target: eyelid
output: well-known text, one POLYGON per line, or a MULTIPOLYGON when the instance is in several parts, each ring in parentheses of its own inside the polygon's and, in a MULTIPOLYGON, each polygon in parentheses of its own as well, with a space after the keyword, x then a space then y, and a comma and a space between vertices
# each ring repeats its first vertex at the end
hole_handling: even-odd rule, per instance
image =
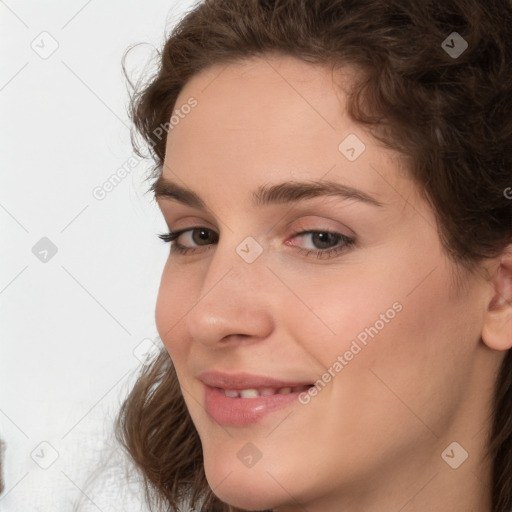
POLYGON ((325 232, 338 233, 347 238, 356 239, 357 235, 354 230, 351 229, 347 226, 337 221, 331 220, 324 217, 311 215, 298 220, 290 221, 286 226, 287 231, 292 231, 295 235, 301 232, 309 232, 313 231, 318 232, 325 232), (293 227, 294 223, 298 223, 298 227, 293 227), (311 223, 311 226, 307 225, 311 223))
MULTIPOLYGON (((346 239, 353 239, 354 241, 358 239, 358 235, 346 225, 334 220, 317 215, 311 215, 298 219, 291 220, 284 225, 284 235, 287 239, 302 233, 311 232, 322 232, 337 233, 341 235, 346 239), (299 225, 295 227, 292 227, 295 223, 299 225)), ((183 216, 172 222, 167 222, 170 234, 176 234, 176 237, 187 231, 204 228, 214 232, 220 237, 219 230, 212 226, 211 223, 202 218, 191 216, 183 216), (171 224, 180 224, 186 219, 186 226, 171 229, 171 224)), ((280 230, 277 227, 276 231, 280 230)))
MULTIPOLYGON (((218 232, 215 221, 213 220, 208 220, 208 216, 201 216, 201 215, 183 212, 181 210, 177 211, 173 208, 162 210, 162 214, 170 231, 174 232, 202 227, 210 229, 218 232), (173 227, 172 231, 171 226, 173 227)), ((183 208, 189 208, 191 207, 183 206, 183 208)))

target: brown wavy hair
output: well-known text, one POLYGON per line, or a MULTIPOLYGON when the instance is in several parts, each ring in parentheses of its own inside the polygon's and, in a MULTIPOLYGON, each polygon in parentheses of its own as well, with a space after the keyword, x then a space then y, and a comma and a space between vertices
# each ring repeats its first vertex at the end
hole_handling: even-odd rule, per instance
MULTIPOLYGON (((134 87, 129 109, 137 136, 142 138, 154 162, 154 178, 162 171, 165 153, 165 137, 155 136, 169 120, 180 92, 191 77, 211 66, 278 54, 335 67, 351 64, 364 71, 349 93, 348 114, 356 121, 366 125, 384 145, 399 151, 410 160, 409 171, 436 215, 439 235, 447 254, 463 268, 473 272, 484 258, 497 257, 512 241, 512 202, 504 191, 512 186, 512 4, 507 0, 208 0, 195 5, 174 28, 159 55, 158 71, 142 86, 134 87), (469 47, 455 59, 442 48, 442 42, 455 31, 467 41, 469 47)), ((207 512, 240 510, 221 502, 210 489, 205 476, 200 439, 186 407, 171 359, 164 350, 142 372, 120 411, 116 425, 118 438, 143 474, 148 501, 179 510, 187 505, 207 512)), ((488 456, 492 458, 492 512, 512 511, 512 357, 508 350, 496 382, 492 427, 488 442, 488 456)), ((134 149, 142 157, 141 146, 134 140, 134 149)))

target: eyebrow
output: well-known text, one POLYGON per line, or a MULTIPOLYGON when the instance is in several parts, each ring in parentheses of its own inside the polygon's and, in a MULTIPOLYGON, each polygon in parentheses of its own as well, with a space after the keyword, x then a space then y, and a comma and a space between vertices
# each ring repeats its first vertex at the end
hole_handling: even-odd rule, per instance
MULTIPOLYGON (((253 204, 259 206, 288 203, 312 198, 328 196, 336 196, 346 200, 356 200, 374 206, 381 207, 383 204, 365 192, 353 187, 330 181, 291 181, 270 185, 262 185, 252 194, 253 204)), ((156 199, 161 198, 173 199, 193 208, 206 209, 206 204, 196 193, 169 180, 161 174, 150 188, 156 199)))

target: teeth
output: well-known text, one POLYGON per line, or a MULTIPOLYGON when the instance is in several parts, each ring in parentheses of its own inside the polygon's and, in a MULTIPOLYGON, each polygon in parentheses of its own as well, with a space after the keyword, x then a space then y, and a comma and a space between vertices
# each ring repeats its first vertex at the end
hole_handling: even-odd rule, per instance
POLYGON ((255 389, 251 388, 242 390, 223 390, 226 396, 232 398, 251 398, 271 396, 277 394, 286 394, 305 391, 310 387, 306 385, 305 386, 285 387, 277 389, 275 388, 265 388, 255 389))
POLYGON ((240 396, 243 398, 254 398, 259 396, 259 394, 258 390, 254 389, 246 389, 240 391, 240 396))

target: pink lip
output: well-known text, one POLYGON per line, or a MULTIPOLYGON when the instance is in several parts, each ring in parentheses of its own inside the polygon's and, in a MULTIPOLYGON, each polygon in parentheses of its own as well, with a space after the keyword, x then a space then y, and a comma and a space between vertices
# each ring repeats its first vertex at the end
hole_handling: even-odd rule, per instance
POLYGON ((238 373, 230 374, 213 371, 206 371, 199 374, 198 379, 208 386, 226 389, 243 389, 267 387, 276 388, 293 387, 312 384, 312 381, 303 381, 279 380, 263 376, 246 373, 238 373))
POLYGON ((224 389, 236 390, 269 387, 274 388, 294 387, 311 384, 311 382, 301 381, 281 380, 245 373, 227 374, 214 371, 202 372, 198 377, 205 385, 205 407, 210 417, 219 424, 227 426, 244 426, 256 423, 268 414, 297 402, 300 392, 296 392, 251 398, 233 398, 225 396, 224 389))

